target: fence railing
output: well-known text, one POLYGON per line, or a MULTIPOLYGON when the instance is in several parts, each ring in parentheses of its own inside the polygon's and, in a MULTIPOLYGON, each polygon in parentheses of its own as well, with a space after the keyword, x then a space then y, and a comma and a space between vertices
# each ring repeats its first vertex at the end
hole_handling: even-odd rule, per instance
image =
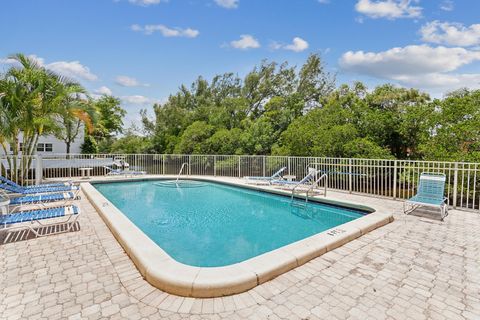
POLYGON ((287 167, 286 173, 301 179, 308 173, 308 168, 313 167, 328 175, 328 187, 335 190, 398 199, 407 199, 415 194, 419 175, 423 172, 444 173, 447 178, 446 193, 451 205, 456 208, 472 210, 480 210, 480 163, 425 161, 341 158, 305 157, 271 156, 203 155, 145 154, 56 154, 55 155, 13 158, 0 155, 0 174, 24 184, 38 183, 44 178, 75 178, 81 175, 80 168, 92 168, 92 176, 106 175, 105 166, 111 166, 120 160, 129 164, 131 170, 141 170, 153 175, 176 175, 184 162, 188 163, 190 175, 201 175, 231 177, 256 176, 270 176, 281 167, 287 167))

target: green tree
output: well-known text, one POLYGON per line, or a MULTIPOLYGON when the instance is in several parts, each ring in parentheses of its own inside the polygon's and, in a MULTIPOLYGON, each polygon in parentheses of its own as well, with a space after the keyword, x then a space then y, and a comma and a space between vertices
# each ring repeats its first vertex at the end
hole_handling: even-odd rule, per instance
POLYGON ((123 119, 127 112, 121 107, 121 103, 119 99, 112 96, 104 95, 97 100, 93 102, 93 107, 96 111, 97 115, 94 132, 87 132, 87 134, 92 134, 96 141, 99 147, 99 151, 104 153, 111 152, 111 147, 115 136, 123 132, 123 119))
POLYGON ((433 104, 435 109, 430 121, 430 137, 422 142, 420 149, 425 158, 429 160, 466 161, 480 161, 480 90, 470 91, 465 89, 450 93, 443 101, 439 100, 435 100, 433 104))
POLYGON ((370 137, 370 139, 380 145, 388 147, 395 156, 399 158, 405 158, 408 152, 416 149, 416 142, 421 130, 425 130, 424 126, 419 124, 424 120, 418 119, 419 116, 424 118, 429 113, 425 107, 428 103, 430 99, 428 95, 415 89, 398 88, 388 84, 375 88, 372 93, 367 94, 365 98, 369 111, 365 113, 364 125, 359 128, 363 128, 363 135, 370 137), (426 109, 417 112, 419 108, 426 109))
POLYGON ((265 155, 270 154, 272 146, 276 140, 274 134, 274 129, 269 121, 265 118, 260 118, 256 121, 247 121, 245 124, 245 129, 239 137, 242 145, 241 149, 244 154, 261 155, 265 155))
POLYGON ((388 148, 382 147, 367 138, 357 138, 353 140, 345 143, 343 156, 346 157, 356 158, 375 159, 394 159, 390 152, 388 148))
POLYGON ((132 154, 138 154, 149 153, 151 148, 148 138, 138 135, 134 130, 128 129, 125 135, 120 138, 115 140, 111 146, 111 153, 132 154))
POLYGON ((126 115, 126 111, 121 107, 120 99, 112 96, 104 95, 93 103, 99 115, 98 122, 95 127, 94 136, 98 139, 108 139, 115 135, 119 134, 123 132, 123 119, 126 115))
POLYGON ((306 62, 302 67, 299 73, 297 89, 297 93, 301 96, 304 103, 304 108, 309 109, 319 106, 322 100, 335 90, 335 77, 325 70, 325 66, 322 61, 320 56, 316 54, 312 54, 308 58, 306 62))
POLYGON ((237 128, 229 129, 220 129, 205 141, 205 152, 209 154, 220 154, 224 155, 235 154, 242 154, 243 150, 241 149, 242 145, 240 138, 242 133, 241 129, 237 128))
POLYGON ((80 85, 74 82, 68 82, 59 86, 57 94, 60 99, 58 121, 60 124, 54 133, 57 138, 63 140, 66 146, 66 153, 70 155, 71 144, 75 141, 82 130, 85 130, 90 133, 93 131, 97 116, 96 110, 90 100, 84 97, 87 93, 85 89, 80 85))
MULTIPOLYGON (((213 127, 213 132, 221 131, 222 136, 229 136, 233 133, 240 134, 241 146, 235 145, 235 152, 242 152, 260 154, 268 154, 282 133, 292 121, 311 108, 321 106, 323 98, 334 89, 334 77, 327 73, 319 55, 311 55, 299 71, 285 63, 280 64, 264 61, 250 72, 242 79, 230 73, 215 76, 210 82, 201 77, 197 78, 190 87, 182 85, 176 93, 170 96, 167 102, 162 105, 153 105, 154 118, 150 119, 145 111, 141 111, 145 134, 150 138, 154 151, 162 153, 178 152, 180 150, 192 150, 184 147, 189 144, 182 137, 193 123, 201 122, 213 127)), ((222 148, 208 146, 207 149, 197 148, 196 152, 203 150, 218 150, 222 148)))
POLYGON ((193 123, 184 131, 175 147, 174 153, 189 154, 200 154, 205 153, 206 149, 205 142, 207 139, 211 137, 214 132, 214 127, 202 121, 197 121, 193 123))
MULTIPOLYGON (((303 116, 295 119, 281 135, 278 146, 273 149, 273 154, 324 157, 334 157, 361 156, 365 155, 365 149, 361 145, 367 144, 376 150, 377 155, 383 147, 368 137, 369 131, 362 128, 370 117, 371 110, 365 101, 366 89, 358 83, 351 88, 347 86, 342 86, 327 97, 323 99, 323 106, 312 109, 303 116), (357 147, 353 148, 353 143, 362 144, 357 147)), ((388 155, 388 151, 383 154, 388 155)))
POLYGON ((81 146, 81 152, 84 154, 95 154, 99 152, 98 144, 97 143, 94 137, 90 135, 86 135, 84 141, 81 146))

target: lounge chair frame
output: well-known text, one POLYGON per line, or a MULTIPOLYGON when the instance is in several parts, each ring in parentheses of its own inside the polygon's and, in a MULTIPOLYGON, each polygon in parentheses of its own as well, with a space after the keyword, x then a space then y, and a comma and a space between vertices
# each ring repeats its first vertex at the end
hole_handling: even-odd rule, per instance
POLYGON ((77 184, 74 181, 58 182, 53 183, 37 184, 25 186, 22 186, 12 180, 9 179, 4 176, 0 175, 0 183, 4 182, 3 183, 14 187, 21 188, 31 189, 42 188, 46 188, 53 187, 51 188, 66 186, 72 186, 77 184))
POLYGON ((275 186, 279 186, 280 188, 290 190, 300 188, 300 189, 304 188, 306 192, 310 187, 311 186, 306 183, 312 180, 315 181, 318 173, 320 172, 312 168, 306 176, 299 181, 292 181, 276 180, 271 183, 275 186))
POLYGON ((446 178, 444 174, 424 172, 426 173, 421 173, 417 189, 417 194, 413 197, 403 202, 403 212, 407 215, 419 208, 422 207, 436 208, 440 210, 440 215, 442 222, 448 214, 449 201, 448 197, 444 197, 444 193, 446 178), (435 203, 429 203, 428 201, 437 202, 435 203))
MULTIPOLYGON (((62 216, 43 219, 33 220, 6 225, 0 228, 0 231, 10 233, 15 230, 22 230, 27 229, 35 234, 36 237, 41 237, 49 235, 59 234, 71 231, 77 221, 79 216, 81 212, 79 207, 76 207, 77 213, 75 214, 69 214, 67 219, 61 220, 63 218, 67 217, 67 215, 62 216), (45 233, 43 234, 35 228, 43 228, 56 226, 65 224, 68 227, 63 228, 59 231, 45 233), (42 221, 48 221, 51 220, 56 220, 53 222, 49 223, 45 223, 42 221)), ((4 240, 4 244, 9 238, 9 235, 7 235, 4 240)), ((13 213, 11 212, 8 214, 20 214, 20 212, 13 213)), ((27 210, 23 212, 30 212, 36 210, 27 210)), ((62 207, 69 207, 67 206, 59 206, 62 207)), ((42 210, 47 210, 47 208, 42 210)), ((51 209, 56 207, 52 207, 51 209)))
MULTIPOLYGON (((12 213, 18 212, 22 207, 27 206, 35 207, 39 209, 46 208, 51 208, 50 204, 54 203, 58 206, 65 206, 72 205, 73 201, 81 199, 80 192, 80 187, 78 190, 66 192, 57 192, 60 193, 73 193, 73 197, 56 200, 49 200, 47 199, 39 201, 26 202, 19 204, 12 204, 8 205, 9 212, 12 213)), ((0 189, 0 196, 2 197, 12 199, 12 195, 15 199, 18 195, 19 197, 30 196, 37 196, 35 195, 28 195, 10 194, 0 189)))
POLYGON ((263 176, 265 177, 259 176, 245 176, 244 178, 246 183, 249 184, 272 184, 273 181, 276 181, 282 179, 282 178, 281 174, 288 168, 286 167, 282 167, 272 175, 270 176, 263 176))
POLYGON ((128 176, 145 175, 148 173, 145 171, 141 171, 118 169, 114 169, 110 167, 106 166, 102 166, 109 171, 105 174, 108 176, 120 176, 122 175, 127 177, 128 176))

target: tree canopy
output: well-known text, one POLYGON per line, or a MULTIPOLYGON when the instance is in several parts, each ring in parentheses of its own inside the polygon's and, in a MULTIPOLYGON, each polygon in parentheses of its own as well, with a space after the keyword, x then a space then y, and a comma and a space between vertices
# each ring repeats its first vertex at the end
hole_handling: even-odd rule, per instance
POLYGON ((429 95, 416 89, 401 88, 390 84, 380 85, 370 90, 362 83, 336 86, 334 76, 326 72, 320 56, 312 54, 301 68, 264 61, 242 79, 231 73, 215 76, 210 82, 200 76, 190 87, 184 85, 163 104, 156 104, 153 108, 154 118, 148 118, 146 109, 141 112, 145 134, 141 138, 144 142, 132 152, 145 152, 140 148, 148 148, 149 152, 166 153, 283 155, 306 156, 456 160, 474 160, 479 158, 479 129, 480 91, 462 90, 448 94, 444 99, 431 99, 429 95))
POLYGON ((140 112, 142 119, 141 128, 124 129, 123 119, 126 113, 117 97, 107 96, 92 100, 80 85, 42 68, 23 55, 14 56, 21 66, 9 69, 0 79, 0 145, 6 150, 7 143, 13 145, 15 155, 18 151, 18 132, 24 131, 23 144, 31 155, 39 135, 53 133, 64 140, 67 145, 76 138, 81 122, 87 126, 88 135, 82 148, 84 152, 219 154, 285 155, 300 156, 415 159, 469 161, 480 161, 480 90, 464 89, 446 94, 443 99, 432 99, 428 94, 415 89, 386 84, 370 89, 360 82, 337 86, 334 76, 327 72, 320 56, 313 54, 299 67, 283 63, 263 61, 242 78, 232 72, 218 75, 209 80, 199 76, 190 86, 183 85, 162 104, 155 104, 151 110, 144 109, 140 112))

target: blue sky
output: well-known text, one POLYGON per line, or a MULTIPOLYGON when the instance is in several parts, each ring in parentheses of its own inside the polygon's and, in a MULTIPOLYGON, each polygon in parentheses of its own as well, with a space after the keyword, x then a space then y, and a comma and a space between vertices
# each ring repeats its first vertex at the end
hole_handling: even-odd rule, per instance
POLYGON ((418 87, 437 97, 448 91, 461 87, 479 88, 480 82, 480 1, 472 0, 249 0, 2 0, 0 26, 0 69, 4 70, 12 63, 6 58, 10 54, 20 52, 36 57, 46 67, 76 79, 93 93, 110 93, 121 98, 124 106, 129 112, 127 122, 137 118, 140 108, 148 108, 154 101, 163 101, 182 84, 190 84, 200 74, 208 79, 217 73, 234 72, 243 76, 263 59, 299 65, 312 53, 321 53, 329 71, 337 73, 338 84, 361 80, 371 87, 377 84, 388 82, 407 87, 418 87))

